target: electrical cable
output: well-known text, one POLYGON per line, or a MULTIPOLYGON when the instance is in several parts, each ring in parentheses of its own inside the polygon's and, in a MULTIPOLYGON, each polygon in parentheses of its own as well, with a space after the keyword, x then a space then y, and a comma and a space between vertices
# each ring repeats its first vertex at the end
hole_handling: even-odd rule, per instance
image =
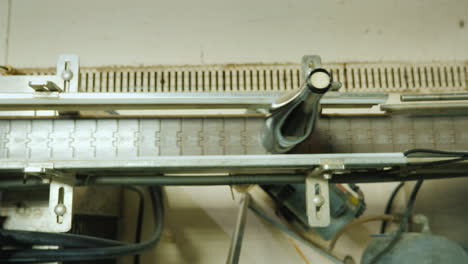
POLYGON ((132 244, 117 246, 86 249, 67 249, 45 250, 32 249, 30 250, 6 250, 0 251, 0 263, 24 263, 77 261, 81 261, 114 258, 127 255, 137 254, 156 245, 160 240, 164 224, 164 205, 163 198, 160 187, 150 187, 150 196, 152 201, 155 226, 153 233, 150 239, 138 244, 132 244))
MULTIPOLYGON (((400 182, 395 188, 392 192, 387 202, 384 212, 385 215, 387 215, 391 214, 393 203, 397 195, 402 188, 405 184, 405 182, 400 182)), ((387 225, 387 220, 383 220, 380 229, 380 233, 383 234, 385 233, 387 225)))
MULTIPOLYGON (((259 175, 254 174, 252 175, 236 175, 222 176, 218 175, 210 176, 103 176, 103 175, 88 177, 77 177, 76 186, 101 185, 111 186, 124 185, 172 186, 198 186, 221 185, 233 185, 256 184, 279 184, 304 183, 306 178, 305 174, 287 174, 259 175)), ((25 182, 21 179, 9 179, 0 181, 0 189, 23 188, 37 188, 48 187, 48 184, 43 183, 40 179, 31 178, 25 182)))
POLYGON ((249 208, 257 215, 272 225, 281 230, 293 238, 305 244, 314 250, 327 258, 333 262, 333 263, 344 264, 344 262, 334 256, 330 254, 326 251, 321 249, 310 243, 281 223, 268 216, 268 215, 255 205, 253 201, 252 200, 249 204, 249 208))
POLYGON ((407 206, 402 218, 398 229, 393 237, 386 247, 371 259, 370 264, 375 264, 384 256, 389 252, 390 252, 400 239, 403 233, 406 229, 409 219, 412 213, 416 198, 419 190, 423 184, 424 180, 418 180, 413 189, 411 193, 408 201, 407 206))
POLYGON ((455 163, 461 161, 467 160, 468 158, 468 156, 464 156, 460 157, 446 160, 442 160, 426 162, 408 163, 408 165, 415 166, 425 167, 429 166, 438 165, 443 165, 455 163))
MULTIPOLYGON (((139 199, 139 204, 137 220, 136 228, 135 233, 135 243, 140 243, 141 241, 142 228, 143 224, 144 211, 145 203, 144 192, 139 188, 135 186, 126 186, 124 187, 134 192, 138 195, 139 199)), ((134 257, 134 264, 139 264, 140 262, 140 254, 135 254, 134 257)))
POLYGON ((458 151, 447 151, 443 150, 427 149, 413 149, 402 152, 407 157, 414 154, 422 153, 425 154, 434 154, 440 156, 456 157, 456 158, 445 160, 433 161, 429 162, 409 163, 409 165, 427 166, 434 165, 442 165, 454 163, 461 161, 467 160, 468 158, 468 152, 458 151))
POLYGON ((444 155, 457 156, 468 156, 468 152, 462 151, 450 151, 431 149, 411 149, 403 152, 404 156, 408 156, 417 153, 436 154, 444 155))
POLYGON ((82 235, 62 233, 53 233, 32 231, 12 230, 6 230, 0 229, 0 245, 24 246, 39 245, 54 245, 71 248, 83 248, 100 247, 119 246, 127 244, 119 241, 82 235))
POLYGON ((349 223, 339 230, 332 239, 330 243, 329 242, 328 251, 332 252, 338 240, 341 236, 341 235, 345 233, 349 230, 357 225, 363 224, 368 222, 377 221, 383 221, 381 220, 388 221, 393 221, 395 220, 395 216, 389 215, 382 215, 378 216, 372 216, 362 217, 355 220, 349 223))
POLYGON ((298 254, 301 258, 306 264, 311 264, 310 261, 308 261, 307 257, 305 255, 299 247, 294 241, 293 239, 289 238, 288 240, 298 254))
MULTIPOLYGON (((288 227, 291 231, 295 232, 298 236, 300 236, 309 243, 313 245, 318 248, 319 248, 324 251, 327 251, 327 248, 321 245, 315 241, 305 235, 299 230, 291 224, 289 224, 288 227)), ((286 219, 285 221, 287 221, 286 219)))
MULTIPOLYGON (((127 243, 114 240, 95 237, 85 235, 62 233, 55 233, 31 231, 15 230, 8 230, 0 229, 0 245, 20 247, 30 247, 34 245, 38 245, 57 246, 65 248, 82 248, 105 247, 126 245, 127 243)), ((136 238, 136 243, 140 242, 144 203, 144 193, 139 189, 132 186, 123 186, 126 188, 137 193, 139 195, 140 203, 137 223, 136 238)))
POLYGON ((232 185, 255 184, 275 184, 298 183, 304 183, 306 176, 304 175, 291 174, 271 175, 254 175, 241 175, 219 176, 130 176, 94 176, 89 178, 88 184, 93 185, 148 185, 181 186, 204 185, 232 185))

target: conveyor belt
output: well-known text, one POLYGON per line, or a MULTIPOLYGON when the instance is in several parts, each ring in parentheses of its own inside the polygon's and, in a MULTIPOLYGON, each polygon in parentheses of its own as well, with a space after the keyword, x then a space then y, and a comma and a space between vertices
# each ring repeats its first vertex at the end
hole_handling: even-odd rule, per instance
MULTIPOLYGON (((261 129, 265 119, 258 117, 228 118, 150 118, 128 119, 80 119, 72 120, 50 119, 0 120, 0 160, 70 160, 127 158, 169 156, 218 155, 242 155, 265 154, 261 141, 261 129)), ((316 130, 311 138, 296 148, 295 153, 350 153, 395 152, 413 148, 460 149, 468 149, 468 131, 466 127, 468 116, 439 116, 423 117, 397 116, 387 117, 341 117, 321 118, 318 122, 316 130)))

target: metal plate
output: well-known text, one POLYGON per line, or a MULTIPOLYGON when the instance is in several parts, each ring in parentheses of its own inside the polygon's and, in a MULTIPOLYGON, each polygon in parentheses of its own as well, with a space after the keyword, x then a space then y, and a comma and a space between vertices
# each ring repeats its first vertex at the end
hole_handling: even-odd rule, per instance
POLYGON ((72 224, 73 206, 73 187, 62 182, 53 181, 50 185, 50 189, 31 190, 21 191, 16 190, 10 194, 7 190, 2 200, 0 216, 8 216, 5 221, 3 227, 6 229, 17 229, 34 231, 57 232, 68 232, 71 228, 72 224), (59 203, 67 209, 62 216, 57 216, 54 210, 59 203))

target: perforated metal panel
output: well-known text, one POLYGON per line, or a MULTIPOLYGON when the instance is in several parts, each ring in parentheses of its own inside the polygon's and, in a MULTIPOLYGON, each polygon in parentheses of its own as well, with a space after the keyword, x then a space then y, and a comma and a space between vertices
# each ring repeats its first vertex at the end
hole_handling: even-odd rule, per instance
MULTIPOLYGON (((83 68, 80 76, 81 90, 88 92, 221 92, 226 91, 247 92, 270 91, 284 91, 294 89, 300 85, 300 64, 260 64, 258 65, 222 65, 172 66, 101 68, 83 68)), ((324 67, 330 70, 336 80, 344 83, 341 91, 356 92, 459 92, 468 90, 468 67, 466 62, 433 62, 431 63, 341 63, 325 64, 324 67)), ((44 74, 53 72, 53 69, 25 69, 21 71, 29 74, 44 74)))

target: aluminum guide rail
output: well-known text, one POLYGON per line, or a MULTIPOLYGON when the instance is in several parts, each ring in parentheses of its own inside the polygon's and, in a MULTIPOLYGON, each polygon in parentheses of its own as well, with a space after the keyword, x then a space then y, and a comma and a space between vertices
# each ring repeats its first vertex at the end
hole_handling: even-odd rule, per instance
MULTIPOLYGON (((269 92, 261 93, 257 92, 251 93, 234 92, 226 93, 120 93, 55 93, 44 92, 40 93, 0 93, 0 110, 110 110, 149 109, 183 109, 192 108, 196 109, 233 108, 245 108, 250 109, 265 108, 269 108, 274 100, 282 93, 275 93, 269 92)), ((346 105, 372 105, 385 103, 388 95, 382 94, 367 94, 363 95, 355 94, 335 94, 322 98, 321 104, 346 105)))
POLYGON ((258 169, 262 170, 266 173, 274 173, 278 170, 284 169, 304 171, 324 164, 330 161, 339 161, 343 163, 346 168, 379 168, 391 166, 403 165, 406 163, 406 159, 402 153, 365 153, 361 154, 298 154, 276 155, 237 155, 215 156, 168 156, 152 158, 134 158, 99 160, 25 160, 0 159, 0 170, 22 170, 28 167, 40 167, 61 170, 71 170, 75 171, 86 170, 119 170, 123 169, 136 170, 146 169, 160 173, 187 173, 199 171, 205 171, 228 172, 243 169, 253 170, 258 169))

